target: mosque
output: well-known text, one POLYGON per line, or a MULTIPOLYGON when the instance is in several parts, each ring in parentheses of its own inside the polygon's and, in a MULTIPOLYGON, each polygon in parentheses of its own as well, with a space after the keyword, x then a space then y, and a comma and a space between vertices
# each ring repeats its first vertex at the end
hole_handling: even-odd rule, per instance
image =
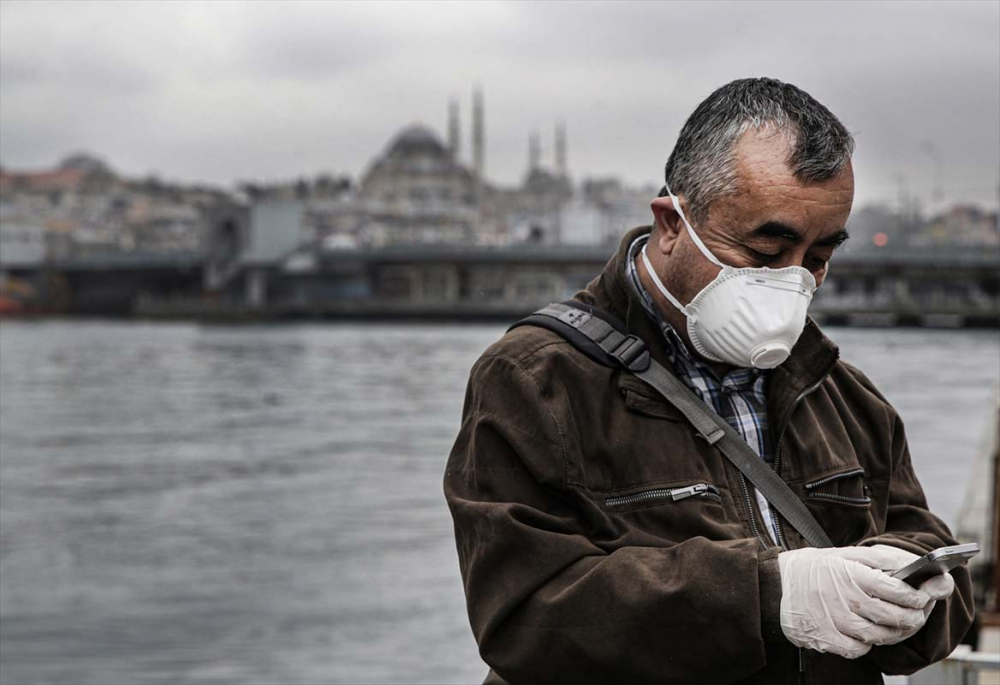
POLYGON ((457 133, 447 147, 430 128, 415 122, 406 127, 395 136, 381 155, 375 158, 360 180, 357 209, 366 218, 364 229, 367 237, 377 244, 462 242, 477 242, 480 224, 480 208, 482 197, 481 168, 481 137, 478 148, 477 164, 473 169, 463 165, 457 156, 457 133))
POLYGON ((423 123, 410 123, 395 134, 359 177, 358 182, 309 186, 304 181, 255 188, 240 211, 221 211, 232 220, 212 219, 207 245, 232 243, 219 225, 239 226, 248 237, 236 241, 256 244, 258 256, 289 250, 298 245, 315 244, 321 251, 411 245, 509 246, 513 245, 612 244, 628 229, 649 221, 649 201, 658 193, 655 187, 626 188, 616 177, 590 178, 575 184, 568 171, 566 126, 555 125, 552 165, 543 165, 541 139, 537 132, 529 133, 526 169, 520 183, 506 186, 492 182, 487 175, 484 93, 478 88, 473 91, 471 113, 471 155, 463 155, 458 101, 448 102, 445 138, 423 123))
MULTIPOLYGON (((410 124, 395 135, 382 153, 374 159, 360 179, 354 217, 354 234, 370 245, 450 243, 504 245, 514 243, 556 244, 565 242, 572 228, 585 234, 588 242, 601 242, 609 230, 616 230, 627 223, 625 215, 645 209, 641 200, 637 206, 626 190, 613 183, 584 184, 582 192, 575 192, 567 170, 567 142, 565 125, 555 126, 553 168, 542 166, 540 136, 534 132, 529 135, 527 168, 521 185, 507 188, 491 183, 486 175, 484 107, 482 90, 473 91, 472 109, 471 160, 467 165, 462 158, 458 101, 449 102, 446 143, 431 128, 419 123, 410 124), (585 190, 599 186, 603 193, 600 201, 585 190), (617 189, 617 202, 607 203, 608 188, 617 189)), ((641 198, 648 204, 647 188, 641 198)))

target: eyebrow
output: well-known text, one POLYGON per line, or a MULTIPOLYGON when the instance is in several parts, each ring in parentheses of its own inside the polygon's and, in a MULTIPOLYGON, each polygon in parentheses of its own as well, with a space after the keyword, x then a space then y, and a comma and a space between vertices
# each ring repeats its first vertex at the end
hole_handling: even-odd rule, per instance
MULTIPOLYGON (((753 230, 751 235, 756 237, 777 238, 789 241, 794 244, 799 244, 804 241, 802 234, 795 228, 777 221, 770 221, 753 230)), ((846 229, 842 229, 837 232, 816 242, 816 246, 838 246, 842 244, 850 237, 846 229)))

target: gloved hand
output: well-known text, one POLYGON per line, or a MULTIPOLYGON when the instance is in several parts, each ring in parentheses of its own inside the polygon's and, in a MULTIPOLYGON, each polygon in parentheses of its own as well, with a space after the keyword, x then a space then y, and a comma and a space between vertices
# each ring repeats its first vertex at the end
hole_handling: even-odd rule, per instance
MULTIPOLYGON (((822 652, 829 652, 851 659, 863 656, 875 645, 897 642, 920 630, 930 612, 927 608, 933 601, 930 594, 891 577, 880 569, 897 570, 919 557, 908 552, 884 544, 869 547, 811 548, 782 552, 778 556, 782 587, 780 622, 783 632, 792 644, 822 652)), ((946 589, 937 585, 930 587, 936 597, 946 589)))
MULTIPOLYGON (((909 629, 900 628, 899 635, 870 643, 874 645, 889 645, 899 643, 911 637, 920 630, 932 611, 938 599, 945 599, 951 595, 954 589, 954 580, 949 572, 931 577, 922 583, 918 589, 930 597, 928 604, 923 608, 924 620, 918 625, 909 629)), ((854 549, 863 550, 871 550, 862 556, 854 559, 861 563, 890 573, 904 567, 916 560, 919 556, 901 549, 886 545, 875 545, 868 547, 859 547, 854 549)))
MULTIPOLYGON (((932 599, 923 609, 925 621, 933 610, 937 600, 942 599, 947 599, 953 592, 955 585, 953 577, 950 573, 945 573, 933 576, 925 581, 919 586, 919 590, 926 593, 932 599)), ((910 630, 902 631, 897 639, 891 640, 880 644, 894 644, 902 641, 910 637, 920 630, 923 624, 922 622, 921 625, 910 630)))

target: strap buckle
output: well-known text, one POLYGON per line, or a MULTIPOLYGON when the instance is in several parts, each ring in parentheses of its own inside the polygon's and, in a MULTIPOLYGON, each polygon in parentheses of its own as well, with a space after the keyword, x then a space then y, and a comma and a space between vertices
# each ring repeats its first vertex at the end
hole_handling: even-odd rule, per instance
POLYGON ((725 434, 724 430, 718 427, 716 427, 713 431, 706 433, 697 431, 696 436, 704 440, 709 444, 714 446, 716 442, 723 438, 725 434))
POLYGON ((626 368, 632 371, 642 371, 649 367, 650 359, 648 351, 644 342, 635 335, 629 334, 612 350, 608 353, 615 358, 626 368))

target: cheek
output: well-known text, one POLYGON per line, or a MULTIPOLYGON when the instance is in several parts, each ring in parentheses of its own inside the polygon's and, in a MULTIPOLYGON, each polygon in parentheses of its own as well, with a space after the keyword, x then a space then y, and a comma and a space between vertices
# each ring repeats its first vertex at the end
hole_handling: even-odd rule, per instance
POLYGON ((683 240, 678 242, 671 254, 667 264, 668 278, 665 283, 670 290, 686 304, 692 300, 696 295, 716 277, 720 269, 707 260, 690 240, 683 240))

